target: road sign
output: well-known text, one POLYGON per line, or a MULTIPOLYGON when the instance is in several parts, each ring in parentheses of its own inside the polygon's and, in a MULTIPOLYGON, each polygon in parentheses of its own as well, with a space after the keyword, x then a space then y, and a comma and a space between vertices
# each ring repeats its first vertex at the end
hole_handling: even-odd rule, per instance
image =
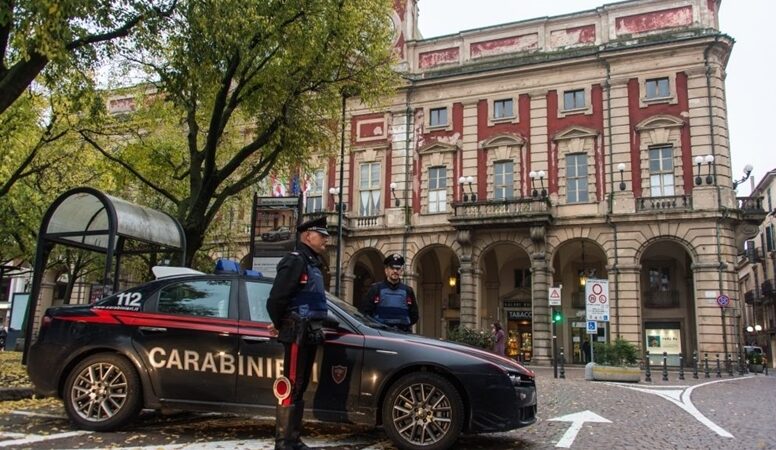
POLYGON ((608 280, 594 279, 589 279, 586 284, 585 290, 586 316, 586 320, 601 321, 608 322, 610 313, 609 303, 609 295, 608 280))
POLYGON ((561 306, 561 287, 550 287, 548 292, 549 304, 551 306, 561 306))
POLYGON ((598 332, 597 321, 593 320, 589 320, 588 322, 587 320, 587 334, 597 334, 598 332))
POLYGON ((728 306, 730 302, 730 298, 726 295, 722 294, 720 294, 716 299, 717 304, 722 308, 724 308, 728 306))

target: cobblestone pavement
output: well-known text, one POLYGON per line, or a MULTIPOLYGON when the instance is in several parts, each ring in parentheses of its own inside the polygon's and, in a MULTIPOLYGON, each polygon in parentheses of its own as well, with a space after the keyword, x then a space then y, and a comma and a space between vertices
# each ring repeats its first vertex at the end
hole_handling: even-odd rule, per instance
MULTIPOLYGON (((759 449, 776 448, 776 376, 716 377, 712 372, 710 378, 693 379, 691 373, 686 373, 683 382, 674 371, 665 382, 660 372, 652 374, 652 382, 624 384, 585 381, 583 367, 567 367, 564 379, 554 379, 552 368, 534 367, 539 393, 539 421, 530 427, 505 433, 461 436, 454 449, 547 449, 564 446, 576 449, 616 448, 621 449, 759 449), (587 411, 601 417, 610 423, 581 422, 576 431, 573 423, 552 419, 587 411)), ((0 416, 0 448, 73 448, 88 449, 107 448, 188 449, 241 448, 264 449, 272 448, 273 419, 209 414, 184 413, 166 416, 149 413, 130 428, 114 433, 78 433, 66 420, 61 408, 40 409, 31 401, 25 407, 0 416)), ((395 450, 381 429, 308 422, 305 442, 312 446, 334 450, 395 450)))

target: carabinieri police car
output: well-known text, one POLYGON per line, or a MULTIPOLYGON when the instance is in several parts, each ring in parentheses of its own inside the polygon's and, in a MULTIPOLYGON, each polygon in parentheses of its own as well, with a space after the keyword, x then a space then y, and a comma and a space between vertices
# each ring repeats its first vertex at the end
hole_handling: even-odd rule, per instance
MULTIPOLYGON (((38 394, 61 397, 70 420, 79 428, 98 431, 114 430, 131 422, 142 409, 200 410, 273 415, 277 401, 273 393, 273 381, 282 374, 283 348, 269 332, 270 321, 265 305, 273 280, 239 273, 207 275, 190 269, 154 268, 158 279, 90 304, 49 308, 43 316, 40 331, 28 354, 28 372, 38 394)), ((351 305, 329 295, 329 319, 325 325, 326 341, 319 352, 313 379, 306 395, 307 415, 321 420, 381 425, 398 447, 406 449, 442 449, 450 447, 461 432, 473 433, 505 431, 533 424, 536 420, 537 400, 534 373, 513 361, 470 346, 399 332, 365 317, 351 305)))

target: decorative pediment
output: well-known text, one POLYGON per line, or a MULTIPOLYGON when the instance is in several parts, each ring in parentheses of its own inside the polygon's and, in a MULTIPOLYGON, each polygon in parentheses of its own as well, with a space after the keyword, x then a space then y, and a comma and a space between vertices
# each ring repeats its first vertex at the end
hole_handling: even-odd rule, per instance
POLYGON ((422 146, 417 152, 422 155, 427 154, 453 152, 457 151, 459 148, 458 144, 450 144, 445 142, 435 141, 422 146))
POLYGON ((515 134, 507 133, 501 133, 484 140, 480 142, 480 147, 484 149, 499 147, 504 146, 520 146, 524 145, 525 141, 521 136, 515 134))
POLYGON ((658 129, 675 128, 684 126, 685 122, 681 119, 677 117, 668 115, 657 115, 646 119, 637 124, 635 128, 639 131, 644 131, 658 129))
POLYGON ((557 133, 553 138, 554 141, 568 140, 573 139, 586 138, 591 137, 596 138, 600 133, 596 130, 584 127, 576 126, 571 126, 557 133))

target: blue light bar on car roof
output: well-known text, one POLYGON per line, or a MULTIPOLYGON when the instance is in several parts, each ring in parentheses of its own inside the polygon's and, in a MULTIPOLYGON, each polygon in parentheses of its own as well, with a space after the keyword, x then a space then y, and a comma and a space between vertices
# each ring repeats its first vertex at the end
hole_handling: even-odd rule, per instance
POLYGON ((241 273, 249 277, 254 277, 258 278, 262 277, 262 273, 257 271, 248 269, 241 271, 240 267, 238 262, 227 259, 221 258, 216 261, 215 273, 218 274, 236 273, 237 274, 241 273))

